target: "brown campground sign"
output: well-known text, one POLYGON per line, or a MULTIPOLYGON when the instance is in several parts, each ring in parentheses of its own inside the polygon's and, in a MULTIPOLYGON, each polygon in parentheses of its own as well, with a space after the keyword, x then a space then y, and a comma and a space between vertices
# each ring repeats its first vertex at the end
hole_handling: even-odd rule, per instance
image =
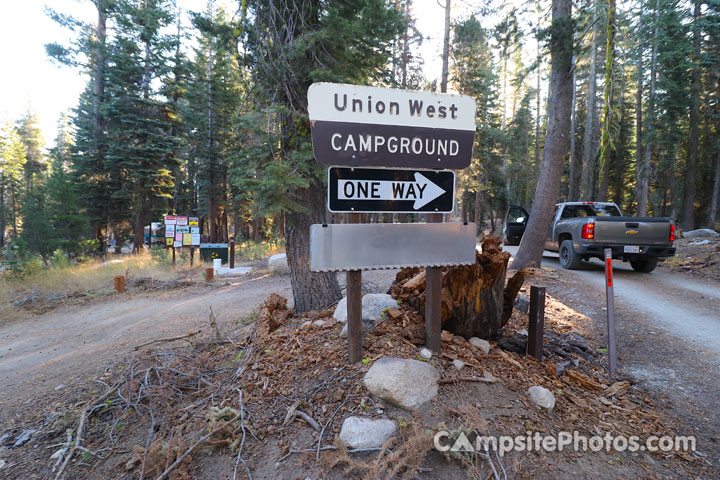
POLYGON ((329 165, 395 167, 443 169, 462 169, 468 167, 471 160, 476 126, 475 121, 476 102, 470 96, 329 83, 313 83, 308 90, 308 99, 314 156, 319 163, 329 165))

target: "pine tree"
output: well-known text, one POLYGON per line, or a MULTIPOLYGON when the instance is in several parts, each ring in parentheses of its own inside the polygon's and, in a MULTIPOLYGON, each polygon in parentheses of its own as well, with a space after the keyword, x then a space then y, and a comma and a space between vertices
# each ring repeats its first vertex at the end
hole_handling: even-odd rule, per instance
POLYGON ((286 0, 252 0, 244 3, 248 9, 242 12, 243 23, 241 27, 246 53, 244 59, 254 80, 253 90, 256 110, 275 113, 268 120, 274 122, 266 131, 276 134, 279 141, 271 150, 276 157, 260 166, 264 183, 279 172, 293 172, 293 178, 290 188, 282 182, 272 182, 283 189, 275 195, 285 195, 294 204, 286 213, 286 241, 296 313, 326 307, 340 298, 340 289, 334 273, 310 273, 309 268, 309 235, 311 223, 327 223, 324 195, 324 172, 313 160, 307 111, 307 89, 313 81, 330 81, 361 84, 389 78, 388 68, 392 52, 392 43, 402 31, 403 23, 401 14, 385 0, 330 1, 307 4, 286 0))
POLYGON ((214 1, 210 0, 204 14, 194 16, 193 22, 199 31, 198 46, 195 50, 195 58, 190 68, 187 91, 186 121, 193 134, 189 139, 190 145, 189 160, 197 169, 196 178, 200 208, 208 227, 207 231, 212 243, 228 240, 228 160, 234 147, 235 134, 232 123, 242 100, 238 65, 232 48, 234 29, 226 12, 221 8, 215 8, 214 1))
POLYGON ((66 115, 62 115, 58 123, 58 134, 55 140, 55 145, 50 151, 50 172, 46 182, 47 202, 46 210, 52 229, 50 250, 60 249, 69 254, 79 255, 83 249, 80 244, 89 237, 88 218, 82 212, 78 185, 74 181, 69 170, 72 164, 73 148, 70 126, 70 118, 66 115))
POLYGON ((112 177, 121 179, 124 188, 116 193, 119 200, 128 200, 131 206, 133 218, 134 250, 142 250, 144 243, 144 227, 168 208, 174 187, 172 172, 178 161, 173 154, 176 140, 170 136, 171 121, 166 99, 158 95, 156 84, 163 81, 169 73, 169 57, 172 53, 175 39, 163 31, 174 20, 167 0, 137 0, 119 6, 116 16, 117 30, 107 52, 106 118, 108 131, 108 147, 106 159, 112 177))

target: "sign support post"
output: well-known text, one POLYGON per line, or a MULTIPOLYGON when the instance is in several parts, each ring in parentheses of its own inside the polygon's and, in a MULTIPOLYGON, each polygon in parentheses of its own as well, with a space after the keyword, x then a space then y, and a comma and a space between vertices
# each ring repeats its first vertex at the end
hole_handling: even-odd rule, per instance
MULTIPOLYGON (((425 329, 426 335, 426 346, 434 352, 439 354, 441 351, 441 332, 442 328, 441 309, 441 291, 442 267, 427 267, 426 270, 425 329)), ((443 223, 442 214, 431 213, 427 216, 428 223, 443 223)))
POLYGON ((545 298, 546 288, 542 287, 531 286, 530 295, 529 321, 527 347, 527 354, 532 356, 539 360, 542 360, 543 350, 544 324, 545 298))
POLYGON ((608 344, 609 372, 612 374, 616 373, 617 367, 616 340, 615 323, 614 298, 612 270, 612 249, 606 248, 604 251, 605 256, 606 278, 607 315, 608 327, 608 344))
MULTIPOLYGON (((346 272, 347 284, 347 298, 348 348, 349 362, 352 364, 361 361, 363 350, 362 325, 362 274, 361 270, 350 270, 346 272)), ((349 223, 361 223, 361 214, 348 214, 349 223)))

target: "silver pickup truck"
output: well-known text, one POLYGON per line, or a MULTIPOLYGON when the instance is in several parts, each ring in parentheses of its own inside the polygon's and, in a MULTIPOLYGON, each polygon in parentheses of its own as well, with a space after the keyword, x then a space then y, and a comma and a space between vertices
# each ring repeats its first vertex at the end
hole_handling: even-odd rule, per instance
MULTIPOLYGON (((624 217, 616 204, 605 202, 566 202, 557 205, 552 224, 545 243, 545 249, 559 253, 560 265, 566 269, 578 269, 581 265, 581 261, 594 257, 604 259, 604 248, 612 248, 612 258, 630 262, 635 271, 647 273, 654 271, 659 258, 671 257, 675 255, 675 226, 671 218, 624 217)), ((505 245, 518 245, 527 224, 529 216, 526 210, 518 206, 509 206, 503 233, 505 245)))

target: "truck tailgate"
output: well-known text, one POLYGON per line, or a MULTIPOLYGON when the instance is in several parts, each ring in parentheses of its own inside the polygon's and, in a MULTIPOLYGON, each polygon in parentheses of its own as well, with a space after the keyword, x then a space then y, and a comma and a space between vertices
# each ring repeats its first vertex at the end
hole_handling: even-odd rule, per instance
POLYGON ((669 239, 671 220, 667 218, 625 217, 595 217, 595 236, 594 241, 597 243, 631 245, 666 245, 670 243, 669 239))

